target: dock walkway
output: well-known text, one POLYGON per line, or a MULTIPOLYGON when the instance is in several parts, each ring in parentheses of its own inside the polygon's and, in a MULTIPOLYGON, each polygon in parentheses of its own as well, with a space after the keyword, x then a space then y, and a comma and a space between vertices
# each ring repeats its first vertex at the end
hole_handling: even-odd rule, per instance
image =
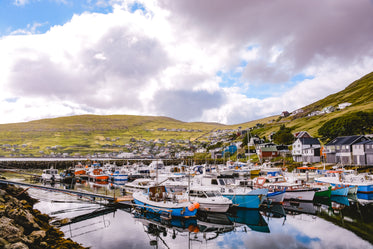
POLYGON ((43 190, 71 194, 75 195, 79 197, 87 197, 91 199, 91 200, 95 200, 96 198, 100 198, 107 201, 111 204, 115 204, 132 205, 131 201, 133 200, 133 196, 120 196, 118 197, 106 195, 80 191, 67 189, 63 189, 46 186, 43 186, 35 184, 6 180, 0 179, 0 184, 10 184, 24 186, 30 188, 42 189, 43 190))

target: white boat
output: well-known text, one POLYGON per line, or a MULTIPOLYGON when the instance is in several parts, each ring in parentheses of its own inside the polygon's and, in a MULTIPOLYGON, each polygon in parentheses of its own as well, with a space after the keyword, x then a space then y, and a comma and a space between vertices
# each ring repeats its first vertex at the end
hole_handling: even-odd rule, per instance
POLYGON ((292 199, 306 201, 312 201, 314 197, 316 190, 316 189, 305 186, 301 181, 287 182, 283 176, 267 176, 266 179, 267 180, 265 184, 263 184, 264 187, 273 188, 277 191, 285 191, 284 199, 292 199))
POLYGON ((142 192, 147 190, 150 186, 154 186, 155 184, 154 180, 146 178, 140 178, 131 182, 127 182, 124 186, 124 188, 125 192, 129 193, 142 192))
POLYGON ((43 170, 41 177, 42 181, 45 182, 57 182, 61 181, 61 176, 59 174, 57 169, 49 168, 51 169, 47 169, 43 170))
POLYGON ((216 188, 202 187, 192 187, 188 192, 190 200, 194 202, 198 202, 199 204, 199 210, 211 212, 227 212, 229 208, 232 204, 231 200, 225 197, 223 197, 221 193, 216 188))
POLYGON ((354 175, 356 174, 347 174, 342 170, 329 170, 331 171, 326 171, 325 176, 317 178, 315 178, 315 181, 320 182, 330 183, 331 185, 339 187, 348 186, 349 188, 349 194, 364 193, 373 193, 373 179, 367 175, 360 174, 354 175))
POLYGON ((191 186, 206 186, 214 188, 220 191, 224 197, 226 197, 232 200, 234 206, 242 207, 243 208, 258 209, 265 199, 268 193, 268 189, 254 189, 250 186, 247 185, 241 186, 239 184, 235 183, 235 179, 231 178, 218 178, 210 176, 196 176, 191 183, 191 186))

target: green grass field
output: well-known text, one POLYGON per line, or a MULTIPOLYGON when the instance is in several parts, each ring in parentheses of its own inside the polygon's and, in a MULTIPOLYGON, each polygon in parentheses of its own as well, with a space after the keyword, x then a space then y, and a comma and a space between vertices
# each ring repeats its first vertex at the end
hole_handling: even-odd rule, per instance
POLYGON ((180 140, 189 140, 193 142, 202 141, 208 141, 208 136, 215 130, 236 129, 240 128, 244 130, 253 127, 259 123, 265 125, 261 128, 256 130, 256 134, 262 137, 267 136, 272 132, 278 131, 282 123, 296 131, 308 131, 311 135, 318 137, 317 131, 327 120, 357 111, 373 111, 373 72, 350 84, 350 85, 341 92, 336 93, 303 108, 304 112, 298 115, 279 119, 279 116, 273 116, 240 124, 229 125, 201 122, 184 122, 167 117, 124 115, 109 115, 105 116, 95 115, 84 115, 37 120, 28 122, 0 125, 0 156, 10 156, 11 154, 41 156, 40 151, 49 154, 54 151, 62 153, 79 153, 84 155, 95 152, 101 152, 124 151, 123 146, 129 143, 132 138, 158 141, 163 140, 167 141, 171 139, 180 140), (353 104, 345 109, 326 114, 310 117, 306 115, 328 106, 336 107, 342 102, 349 102, 353 104), (171 129, 181 129, 181 131, 171 131, 171 129), (158 130, 162 128, 168 129, 168 131, 158 130), (54 145, 59 147, 53 149, 54 145))

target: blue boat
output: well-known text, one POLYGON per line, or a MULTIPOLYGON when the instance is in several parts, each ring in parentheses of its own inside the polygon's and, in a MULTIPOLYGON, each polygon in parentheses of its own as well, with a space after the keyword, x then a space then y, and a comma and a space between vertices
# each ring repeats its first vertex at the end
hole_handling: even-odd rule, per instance
POLYGON ((179 217, 186 218, 195 217, 199 207, 199 203, 193 203, 188 200, 186 195, 180 195, 173 193, 167 193, 165 186, 154 186, 148 188, 147 192, 137 192, 133 193, 134 202, 137 207, 147 210, 147 211, 157 213, 169 218, 174 217, 179 217))
POLYGON ((270 232, 267 222, 265 221, 263 217, 260 213, 259 210, 255 210, 243 209, 238 208, 232 210, 232 214, 228 218, 237 225, 245 225, 251 229, 251 230, 259 232, 268 233, 270 232))
POLYGON ((232 188, 222 189, 221 191, 223 196, 228 198, 228 199, 232 200, 233 205, 242 208, 254 209, 258 209, 263 202, 265 200, 268 193, 268 189, 262 188, 264 189, 257 189, 253 190, 246 188, 241 187, 243 188, 232 188))
POLYGON ((239 179, 226 178, 219 178, 211 176, 204 176, 199 177, 195 177, 193 183, 192 181, 193 186, 207 186, 212 188, 216 188, 222 195, 232 201, 233 206, 244 208, 254 209, 258 209, 265 199, 268 193, 268 188, 257 189, 253 189, 250 185, 250 181, 239 179))
POLYGON ((121 170, 115 170, 114 172, 109 175, 110 180, 113 182, 123 182, 123 183, 128 181, 128 174, 120 171, 121 170))
POLYGON ((349 187, 347 186, 333 186, 332 188, 331 195, 334 196, 347 196, 349 191, 349 187))

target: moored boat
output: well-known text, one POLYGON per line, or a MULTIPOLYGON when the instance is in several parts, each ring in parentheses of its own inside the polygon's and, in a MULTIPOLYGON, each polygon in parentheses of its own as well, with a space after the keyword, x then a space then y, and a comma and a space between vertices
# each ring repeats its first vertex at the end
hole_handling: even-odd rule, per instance
POLYGON ((167 193, 165 186, 154 186, 148 188, 147 192, 143 192, 139 191, 134 193, 133 194, 134 203, 140 208, 144 209, 150 212, 158 213, 162 215, 167 215, 170 217, 176 217, 189 218, 195 216, 199 207, 199 203, 193 203, 188 200, 186 195, 182 195, 167 193))
POLYGON ((47 169, 43 170, 41 177, 41 180, 44 182, 59 182, 61 180, 61 176, 59 174, 57 169, 51 168, 49 169, 47 169))
POLYGON ((190 200, 194 202, 198 202, 199 204, 199 210, 211 212, 227 212, 229 208, 232 204, 231 200, 227 198, 222 196, 222 194, 218 190, 214 188, 204 187, 192 187, 188 192, 190 200))
POLYGON ((199 177, 195 177, 193 183, 192 181, 192 186, 206 186, 214 188, 220 191, 224 197, 226 197, 231 200, 234 206, 245 208, 254 209, 258 209, 265 199, 269 190, 265 188, 261 189, 254 189, 248 185, 241 185, 240 186, 241 182, 237 184, 234 179, 230 178, 220 178, 205 176, 201 176, 199 177))
POLYGON ((108 183, 109 176, 103 172, 103 170, 100 166, 100 164, 96 163, 95 164, 94 163, 90 169, 89 169, 88 173, 88 177, 89 181, 101 183, 108 183))

